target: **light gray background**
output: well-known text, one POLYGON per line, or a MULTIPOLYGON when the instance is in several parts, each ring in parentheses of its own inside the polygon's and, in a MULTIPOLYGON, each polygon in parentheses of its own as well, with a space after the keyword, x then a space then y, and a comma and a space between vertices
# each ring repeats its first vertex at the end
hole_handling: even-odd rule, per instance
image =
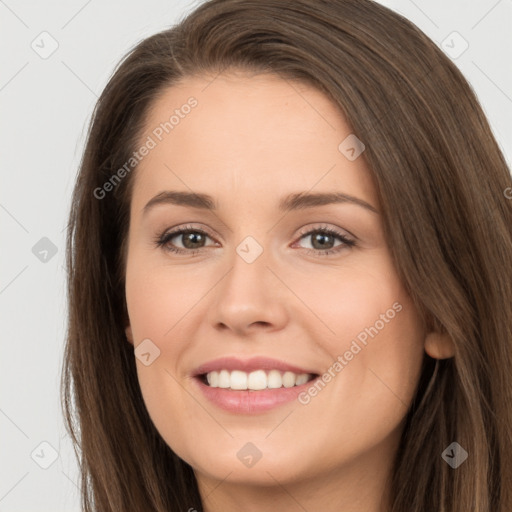
MULTIPOLYGON (((1 27, 0 131, 2 185, 0 191, 0 220, 3 238, 1 251, 0 300, 2 311, 2 338, 0 416, 1 469, 0 482, 0 512, 79 511, 78 471, 70 441, 64 429, 59 402, 59 386, 66 320, 64 257, 65 229, 71 193, 85 138, 87 125, 96 100, 119 59, 141 39, 168 27, 201 2, 178 0, 148 0, 139 2, 86 0, 34 2, 0 0, 1 27), (35 245, 45 236, 58 250, 54 256, 35 245), (46 59, 38 54, 51 49, 52 38, 59 44, 57 50, 46 59), (46 30, 51 36, 39 35, 46 30), (46 470, 40 467, 52 463, 46 470)), ((388 0, 380 2, 409 18, 440 46, 454 30, 469 43, 468 49, 454 60, 477 93, 510 166, 512 159, 512 0, 449 1, 445 0, 388 0)), ((461 41, 447 42, 458 49, 461 41)))

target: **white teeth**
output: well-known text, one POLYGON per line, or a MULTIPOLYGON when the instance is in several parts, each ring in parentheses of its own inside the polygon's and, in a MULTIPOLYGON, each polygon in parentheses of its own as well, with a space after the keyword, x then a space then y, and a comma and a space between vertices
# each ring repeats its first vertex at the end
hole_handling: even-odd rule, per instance
POLYGON ((217 372, 209 372, 211 373, 207 374, 207 378, 208 384, 212 387, 219 387, 219 373, 217 372))
POLYGON ((282 387, 282 377, 280 372, 276 370, 271 370, 268 375, 267 378, 267 387, 271 389, 279 388, 282 387))
POLYGON ((307 373, 297 374, 289 371, 282 373, 277 370, 270 370, 268 373, 263 370, 257 370, 249 373, 237 370, 229 372, 228 370, 221 370, 220 372, 216 371, 209 372, 206 376, 207 381, 210 387, 216 387, 237 390, 252 390, 275 389, 283 387, 288 388, 305 384, 314 377, 307 373))
POLYGON ((295 385, 296 383, 297 387, 298 385, 302 385, 308 382, 309 376, 308 374, 301 374, 297 376, 295 385))
POLYGON ((286 372, 285 372, 282 378, 284 388, 288 388, 293 387, 295 384, 296 377, 294 373, 288 371, 286 372))
POLYGON ((254 390, 261 390, 267 388, 267 377, 265 371, 261 370, 257 370, 259 371, 254 371, 249 374, 247 381, 247 388, 254 390))
MULTIPOLYGON (((229 388, 230 386, 230 374, 227 370, 223 370, 219 372, 218 387, 223 388, 229 388)), ((217 373, 215 372, 210 372, 213 373, 217 373)))
POLYGON ((247 373, 240 371, 232 371, 230 377, 230 385, 231 389, 238 390, 247 390, 247 385, 248 377, 247 373))

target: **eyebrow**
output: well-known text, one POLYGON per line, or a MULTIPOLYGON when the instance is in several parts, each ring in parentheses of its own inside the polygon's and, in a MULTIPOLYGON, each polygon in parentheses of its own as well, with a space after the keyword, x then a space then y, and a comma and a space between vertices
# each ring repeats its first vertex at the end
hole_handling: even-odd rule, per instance
MULTIPOLYGON (((370 204, 363 200, 354 196, 343 193, 315 193, 302 192, 298 193, 292 193, 281 199, 278 206, 279 210, 285 212, 333 204, 347 203, 356 205, 366 209, 372 213, 379 214, 378 210, 370 204)), ((163 191, 152 198, 143 208, 143 214, 146 214, 149 210, 158 205, 170 204, 208 210, 217 210, 218 208, 213 197, 207 194, 182 191, 163 191)))

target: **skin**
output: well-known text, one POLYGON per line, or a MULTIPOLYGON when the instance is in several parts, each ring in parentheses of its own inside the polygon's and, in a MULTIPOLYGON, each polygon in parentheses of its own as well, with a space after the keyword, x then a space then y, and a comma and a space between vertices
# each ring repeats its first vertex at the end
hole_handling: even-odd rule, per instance
MULTIPOLYGON (((426 333, 413 303, 399 280, 383 232, 382 215, 350 203, 333 204, 283 213, 276 208, 280 198, 292 192, 343 192, 364 200, 380 212, 376 189, 363 155, 351 162, 337 148, 352 131, 337 107, 318 90, 269 75, 252 76, 234 71, 216 76, 193 76, 166 90, 151 107, 142 141, 192 95, 199 103, 141 162, 134 176, 127 257, 126 294, 130 323, 126 328, 127 340, 135 346, 148 338, 160 349, 160 356, 147 366, 137 359, 138 379, 148 412, 165 442, 194 469, 206 512, 245 510, 377 512, 386 510, 389 499, 387 481, 425 353, 438 358, 453 356, 452 342, 435 333, 426 333), (398 302, 403 308, 306 406, 294 401, 257 415, 234 414, 218 408, 200 394, 190 374, 199 365, 216 358, 233 355, 243 358, 264 355, 323 373, 348 350, 354 338, 398 302), (189 225, 209 232, 198 254, 172 254, 154 243, 163 232, 189 225), (204 192, 213 196, 219 206, 215 212, 164 203, 142 213, 147 201, 164 190, 204 192), (313 244, 313 236, 300 234, 324 225, 356 240, 356 245, 325 256, 313 244), (249 235, 263 248, 263 253, 250 265, 236 253, 236 247, 249 235), (263 453, 261 459, 250 469, 240 462, 236 453, 249 441, 263 453)), ((175 236, 171 242, 186 251, 184 236, 175 236)), ((342 242, 334 236, 325 248, 338 248, 342 242)))

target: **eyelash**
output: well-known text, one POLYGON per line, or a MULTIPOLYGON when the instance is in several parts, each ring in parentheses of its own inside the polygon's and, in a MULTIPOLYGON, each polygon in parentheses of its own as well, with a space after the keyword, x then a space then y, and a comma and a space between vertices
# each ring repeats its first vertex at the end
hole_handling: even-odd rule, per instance
MULTIPOLYGON (((303 249, 308 254, 312 254, 326 256, 336 253, 347 247, 352 247, 356 245, 355 241, 347 237, 343 234, 334 229, 324 226, 320 226, 300 233, 298 240, 315 233, 320 233, 330 235, 341 240, 342 244, 330 249, 321 250, 317 249, 303 249)), ((193 255, 206 248, 188 249, 184 249, 173 247, 168 244, 171 239, 178 235, 193 232, 208 236, 213 239, 206 231, 190 226, 185 227, 169 232, 165 232, 155 238, 154 242, 156 246, 170 252, 181 254, 193 255)))

